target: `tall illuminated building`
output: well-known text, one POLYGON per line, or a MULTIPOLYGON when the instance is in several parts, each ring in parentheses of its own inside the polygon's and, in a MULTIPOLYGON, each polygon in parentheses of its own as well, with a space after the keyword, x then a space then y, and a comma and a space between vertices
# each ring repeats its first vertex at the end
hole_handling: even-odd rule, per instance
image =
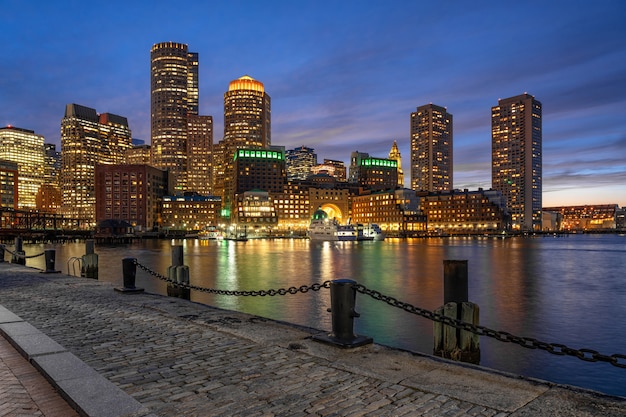
POLYGON ((312 148, 301 146, 294 149, 287 150, 285 153, 286 166, 287 172, 287 178, 289 181, 296 180, 306 180, 309 175, 311 175, 312 169, 313 166, 317 165, 317 155, 312 148))
POLYGON ((18 198, 17 202, 18 208, 29 209, 36 209, 36 197, 40 187, 44 184, 46 175, 44 149, 44 137, 35 133, 34 131, 10 126, 0 128, 0 160, 9 161, 17 164, 18 178, 18 198))
POLYGON ((154 165, 159 168, 168 170, 170 179, 174 188, 174 192, 180 194, 187 190, 188 149, 187 145, 188 131, 188 115, 198 115, 199 100, 198 61, 198 53, 188 52, 188 45, 174 42, 164 42, 153 45, 151 52, 151 134, 152 156, 154 165))
POLYGON ((95 206, 96 202, 95 183, 95 167, 99 164, 123 164, 127 152, 132 146, 131 132, 126 118, 121 116, 108 113, 98 114, 95 109, 75 104, 68 104, 61 122, 61 155, 62 159, 61 182, 61 187, 63 202, 63 213, 73 219, 80 219, 92 226, 95 222, 95 206))
POLYGON ((187 144, 188 165, 187 170, 187 189, 195 192, 201 195, 207 196, 212 194, 213 160, 212 156, 213 138, 213 121, 212 116, 188 115, 187 144))
POLYGON ((418 107, 411 115, 411 188, 417 191, 427 191, 431 192, 446 191, 451 191, 453 186, 453 116, 447 112, 446 108, 430 104, 418 107))
POLYGON ((402 158, 396 142, 395 139, 389 154, 389 159, 397 162, 398 183, 398 187, 403 188, 404 186, 404 175, 401 163, 402 158))
POLYGON ((541 230, 542 212, 542 104, 531 95, 523 94, 516 96, 499 100, 497 106, 492 107, 492 188, 501 192, 506 201, 511 217, 512 226, 513 230, 530 231, 541 230))
POLYGON ((219 145, 215 156, 219 155, 220 160, 215 162, 215 194, 222 197, 223 206, 226 210, 230 210, 230 201, 233 192, 234 156, 237 149, 268 149, 271 145, 271 98, 266 92, 262 83, 246 75, 230 82, 228 90, 224 95, 224 136, 219 145))

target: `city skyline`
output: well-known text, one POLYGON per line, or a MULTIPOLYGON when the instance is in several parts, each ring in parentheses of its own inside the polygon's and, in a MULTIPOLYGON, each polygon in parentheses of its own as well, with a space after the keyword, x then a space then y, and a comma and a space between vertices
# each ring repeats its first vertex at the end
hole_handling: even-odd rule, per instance
POLYGON ((223 128, 223 95, 231 81, 246 74, 263 83, 272 100, 272 143, 290 148, 312 146, 320 159, 348 160, 352 151, 366 152, 375 157, 386 157, 395 139, 406 167, 410 166, 410 114, 416 107, 431 103, 442 106, 454 115, 454 188, 491 188, 491 109, 500 99, 528 92, 543 103, 543 206, 614 203, 626 207, 626 117, 622 115, 626 97, 626 30, 620 22, 626 14, 626 4, 604 1, 587 9, 585 2, 533 2, 512 6, 496 6, 478 2, 469 9, 461 5, 441 10, 433 5, 396 2, 296 4, 272 1, 270 7, 250 2, 222 3, 202 2, 171 11, 164 5, 140 2, 129 4, 113 1, 106 10, 69 1, 66 8, 55 4, 29 5, 7 1, 1 18, 6 49, 0 62, 4 76, 0 84, 0 124, 33 130, 48 142, 60 144, 60 124, 66 104, 74 103, 127 117, 134 137, 150 143, 150 49, 155 42, 181 42, 199 54, 199 113, 214 116, 214 143, 220 142, 223 128))

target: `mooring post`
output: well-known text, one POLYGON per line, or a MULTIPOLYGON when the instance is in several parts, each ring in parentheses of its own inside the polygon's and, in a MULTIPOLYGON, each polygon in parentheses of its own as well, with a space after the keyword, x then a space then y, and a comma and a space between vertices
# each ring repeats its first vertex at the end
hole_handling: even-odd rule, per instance
POLYGON ((81 273, 82 277, 98 279, 98 254, 95 253, 95 242, 93 239, 85 240, 85 255, 82 256, 81 273))
POLYGON ((23 265, 25 265, 26 261, 25 256, 25 251, 23 251, 23 242, 22 238, 18 236, 18 237, 15 238, 15 250, 13 256, 12 254, 12 259, 11 263, 15 263, 23 265))
POLYGON ((41 272, 48 273, 60 273, 60 271, 56 270, 55 269, 55 259, 56 253, 55 249, 47 249, 44 251, 46 270, 41 272))
MULTIPOLYGON (((184 254, 182 245, 173 245, 171 252, 172 264, 168 269, 168 278, 178 284, 189 285, 189 267, 184 264, 184 254)), ((168 295, 189 300, 190 298, 190 290, 176 285, 168 284, 167 289, 168 295)))
POLYGON ((136 258, 122 258, 123 282, 123 288, 114 288, 115 291, 126 293, 137 293, 145 291, 143 288, 138 288, 135 286, 136 276, 136 258))
POLYGON ((349 279, 340 279, 331 281, 330 289, 331 303, 331 308, 327 310, 332 313, 332 334, 315 335, 313 339, 343 347, 356 347, 371 343, 373 339, 369 337, 356 335, 353 330, 354 318, 361 316, 355 310, 356 290, 354 286, 356 282, 349 279))
POLYGON ((4 244, 0 244, 0 263, 6 262, 5 261, 5 248, 4 244))
MULTIPOLYGON (((475 325, 479 325, 479 307, 475 304, 468 301, 468 275, 467 260, 444 260, 444 305, 434 312, 440 315, 475 325)), ((452 326, 446 325, 439 321, 435 321, 433 326, 434 340, 434 354, 441 357, 478 364, 480 359, 479 336, 472 332, 458 329, 452 326)))

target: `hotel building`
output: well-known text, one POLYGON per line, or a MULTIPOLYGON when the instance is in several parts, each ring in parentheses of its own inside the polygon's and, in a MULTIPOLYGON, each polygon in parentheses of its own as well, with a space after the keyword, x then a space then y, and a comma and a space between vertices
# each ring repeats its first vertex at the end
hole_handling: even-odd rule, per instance
POLYGON ((506 208, 506 203, 499 191, 480 189, 476 191, 460 190, 454 190, 450 192, 430 193, 417 193, 420 200, 420 209, 427 219, 427 228, 430 235, 474 234, 495 233, 509 230, 510 218, 506 208))
POLYGON ((215 169, 214 179, 215 183, 213 193, 222 197, 223 209, 230 210, 230 202, 233 196, 234 177, 235 173, 234 164, 236 151, 240 149, 268 149, 271 145, 271 98, 265 91, 264 84, 248 76, 244 76, 230 82, 228 90, 224 95, 224 135, 223 140, 219 142, 218 150, 214 155, 214 165, 215 169))
POLYGON ((18 192, 17 197, 18 208, 23 209, 36 209, 36 198, 39 190, 46 180, 46 169, 44 147, 44 137, 35 133, 34 131, 10 126, 0 128, 0 159, 16 163, 18 172, 18 192))
POLYGON ((198 53, 190 52, 186 44, 171 42, 164 42, 153 45, 151 52, 151 127, 152 163, 158 168, 168 170, 174 193, 181 194, 187 191, 197 191, 190 188, 198 184, 198 174, 192 165, 195 161, 189 151, 198 150, 199 143, 204 147, 199 153, 201 158, 211 150, 207 143, 212 142, 212 127, 206 119, 189 118, 189 116, 198 116, 199 98, 198 53), (192 184, 188 184, 188 168, 192 168, 192 184), (189 146, 189 129, 191 129, 192 146, 189 146), (199 135, 208 135, 200 140, 199 135))
POLYGON ((95 178, 96 196, 96 219, 97 223, 107 220, 121 220, 127 222, 139 230, 151 230, 159 225, 161 221, 161 198, 167 194, 167 172, 148 165, 106 164, 97 164, 95 178))
POLYGON ((427 225, 426 218, 419 210, 419 200, 416 195, 415 191, 408 189, 397 189, 364 194, 352 197, 352 222, 364 224, 373 223, 378 224, 385 233, 389 236, 417 236, 425 234, 427 225))
POLYGON ((430 104, 418 107, 415 112, 411 113, 410 133, 411 137, 411 188, 417 191, 425 191, 432 192, 452 190, 453 184, 453 116, 447 112, 446 108, 430 104))
POLYGON ((507 203, 507 207, 511 215, 512 226, 513 230, 526 231, 541 231, 542 217, 542 104, 531 95, 524 94, 513 97, 499 100, 498 105, 492 108, 492 188, 501 192, 507 203))
POLYGON ((122 164, 128 149, 132 147, 131 134, 126 117, 106 113, 98 114, 95 109, 75 104, 68 104, 65 111, 65 115, 61 122, 61 154, 62 158, 61 187, 63 199, 63 213, 73 219, 79 219, 93 225, 96 220, 96 209, 95 172, 97 164, 122 164))

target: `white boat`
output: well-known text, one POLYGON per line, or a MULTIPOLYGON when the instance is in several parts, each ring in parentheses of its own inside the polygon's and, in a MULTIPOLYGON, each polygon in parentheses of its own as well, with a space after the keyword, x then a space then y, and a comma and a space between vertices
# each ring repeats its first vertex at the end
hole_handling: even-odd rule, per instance
POLYGON ((372 240, 379 241, 381 241, 385 239, 385 235, 384 233, 378 224, 371 223, 366 225, 365 225, 363 229, 363 235, 366 237, 372 238, 372 240))
POLYGON ((199 234, 199 239, 202 240, 221 240, 224 238, 223 237, 220 231, 215 227, 208 227, 206 230, 199 234))
POLYGON ((315 211, 308 229, 308 236, 310 240, 319 241, 352 241, 373 240, 373 237, 365 236, 364 231, 364 226, 360 224, 353 224, 341 225, 334 219, 330 219, 325 211, 319 209, 315 211))

